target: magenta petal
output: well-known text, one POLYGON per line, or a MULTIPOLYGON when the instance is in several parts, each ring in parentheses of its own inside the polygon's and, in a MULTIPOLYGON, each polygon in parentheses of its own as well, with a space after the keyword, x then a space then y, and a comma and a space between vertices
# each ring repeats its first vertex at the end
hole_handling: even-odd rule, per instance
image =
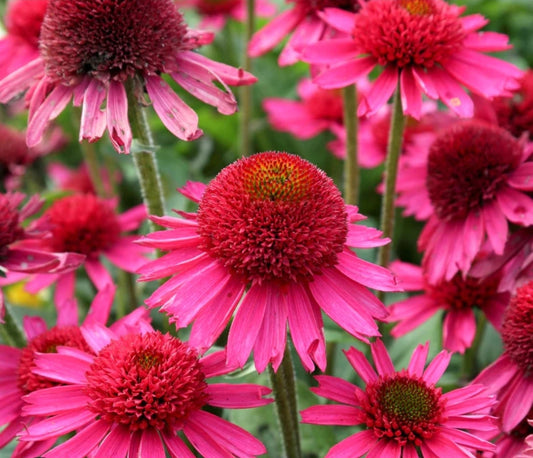
POLYGON ((449 439, 455 443, 459 444, 473 450, 486 451, 490 452, 495 450, 495 445, 466 432, 444 426, 440 431, 440 435, 449 439))
POLYGON ((372 430, 365 430, 350 436, 331 448, 325 458, 355 458, 364 456, 376 443, 377 439, 372 430))
MULTIPOLYGON (((23 326, 24 332, 28 341, 33 339, 39 335, 43 334, 47 329, 46 321, 42 318, 37 316, 23 316, 23 326)), ((2 348, 2 359, 4 360, 9 354, 2 348)), ((17 361, 19 356, 17 351, 17 361)), ((69 323, 72 324, 77 324, 75 323, 69 323)))
POLYGON ((378 375, 383 376, 387 376, 395 373, 396 372, 386 348, 382 341, 380 339, 376 339, 376 341, 371 344, 371 351, 374 362, 378 375))
POLYGON ((402 458, 402 451, 403 447, 396 441, 392 440, 388 440, 380 440, 369 452, 366 456, 366 458, 381 458, 385 457, 392 458, 402 458))
POLYGON ((533 224, 533 200, 525 194, 510 187, 504 187, 497 195, 497 201, 502 211, 507 218, 514 223, 526 226, 533 224))
POLYGON ((109 284, 113 284, 113 280, 111 276, 107 270, 98 258, 89 258, 86 260, 85 267, 86 271, 89 277, 98 290, 101 290, 109 284))
POLYGON ((195 458, 195 454, 191 452, 189 448, 185 444, 180 437, 172 433, 168 433, 162 430, 161 435, 168 450, 172 458, 195 458))
POLYGON ((102 420, 95 420, 95 421, 80 431, 76 433, 76 435, 62 444, 56 447, 44 455, 47 458, 67 458, 87 456, 98 444, 110 429, 110 423, 102 420))
POLYGON ((327 425, 342 425, 346 426, 357 425, 365 422, 366 418, 366 414, 361 411, 363 410, 351 406, 334 404, 336 405, 319 405, 310 407, 300 412, 303 424, 304 423, 327 425))
POLYGON ((400 289, 394 275, 388 269, 358 258, 357 255, 349 250, 345 250, 342 252, 338 253, 338 263, 335 268, 351 279, 368 287, 382 291, 397 291, 400 289))
POLYGON ((286 35, 292 31, 297 24, 304 18, 305 13, 304 8, 298 8, 296 7, 283 12, 278 16, 272 20, 264 27, 253 35, 248 45, 248 53, 250 57, 257 57, 265 53, 281 42, 286 35))
POLYGON ((39 353, 35 353, 34 360, 36 367, 33 372, 37 374, 55 381, 63 383, 82 384, 86 383, 85 373, 89 368, 90 364, 70 355, 66 355, 50 353, 49 354, 39 353))
MULTIPOLYGON (((72 410, 62 414, 55 415, 51 417, 32 423, 26 427, 23 435, 21 435, 22 440, 28 440, 32 441, 48 439, 72 432, 88 424, 93 424, 96 414, 85 409, 79 410, 72 410)), ((83 456, 84 454, 79 455, 69 455, 72 456, 83 456)), ((28 396, 39 392, 35 391, 28 396)), ((106 421, 105 425, 109 425, 106 421)))
POLYGON ((508 223, 504 215, 500 210, 499 206, 493 201, 484 205, 482 209, 482 216, 488 238, 495 254, 503 254, 508 235, 508 223))
POLYGON ((38 57, 22 67, 16 70, 0 81, 0 103, 6 103, 8 102, 17 95, 23 92, 33 84, 36 77, 42 75, 44 68, 44 63, 41 57, 38 57))
POLYGON ((363 58, 352 60, 345 63, 339 64, 329 68, 317 76, 313 81, 324 89, 334 89, 344 87, 357 82, 360 79, 365 76, 375 67, 376 63, 375 59, 372 56, 363 58))
POLYGON ((198 127, 198 117, 194 110, 187 105, 172 89, 163 79, 158 76, 151 76, 146 78, 146 87, 154 108, 164 125, 175 135, 179 138, 186 141, 194 140, 201 136, 203 132, 198 127))
POLYGON ((74 409, 84 409, 87 405, 90 399, 84 392, 83 387, 76 385, 65 385, 63 386, 57 386, 38 390, 38 395, 26 396, 25 399, 26 404, 23 408, 23 412, 27 415, 45 416, 59 414, 65 411, 70 411, 74 409), (68 399, 68 403, 65 403, 65 399, 68 399))
POLYGON ((105 255, 112 264, 128 272, 134 273, 138 271, 139 268, 145 264, 149 260, 142 254, 147 250, 134 244, 130 241, 122 239, 105 251, 105 255))
POLYGON ((526 377, 524 373, 524 375, 517 377, 517 381, 507 401, 502 418, 503 430, 507 432, 511 431, 527 416, 529 411, 533 405, 533 384, 530 377, 526 377))
POLYGON ((331 7, 327 7, 318 13, 320 18, 325 22, 340 31, 350 34, 352 33, 354 28, 357 15, 352 12, 344 10, 339 8, 331 7))
POLYGON ((400 90, 402 106, 404 114, 409 115, 418 120, 420 118, 422 107, 422 95, 412 71, 411 67, 405 67, 400 74, 400 90))
POLYGON ((86 320, 80 330, 85 340, 91 349, 96 353, 97 353, 110 343, 116 336, 110 329, 106 327, 102 324, 96 321, 92 320, 86 320))
POLYGON ((423 442, 421 446, 422 456, 441 457, 467 458, 473 456, 472 454, 465 451, 449 439, 440 434, 435 434, 432 438, 423 442))
POLYGON ((128 428, 120 425, 113 428, 111 431, 100 444, 96 453, 90 458, 121 458, 126 457, 130 444, 130 438, 131 434, 128 428))
POLYGON ((30 273, 44 273, 53 271, 53 269, 59 266, 62 260, 54 253, 50 253, 18 248, 9 249, 8 257, 0 261, 2 267, 8 271, 30 273))
POLYGON ((451 357, 451 353, 446 351, 442 351, 435 356, 426 369, 424 373, 423 378, 428 384, 436 384, 445 371, 448 366, 451 357))
POLYGON ((326 368, 326 364, 325 345, 323 331, 323 325, 322 320, 318 306, 312 301, 307 292, 300 284, 290 284, 285 293, 284 299, 288 313, 288 319, 290 331, 293 343, 305 369, 309 371, 314 370, 314 361, 322 371, 326 368))
POLYGON ((349 362, 357 373, 363 380, 367 385, 372 382, 377 380, 378 376, 362 352, 352 347, 350 349, 344 352, 349 362))
POLYGON ((158 431, 151 427, 146 429, 142 433, 138 452, 138 456, 142 457, 159 458, 165 458, 166 456, 162 441, 158 433, 158 431))
POLYGON ((225 408, 239 409, 263 406, 273 402, 273 399, 263 398, 273 390, 263 386, 252 384, 241 384, 235 385, 224 383, 208 384, 206 391, 209 397, 209 405, 225 408))
POLYGON ((246 362, 256 341, 257 335, 262 324, 265 314, 272 300, 270 286, 263 284, 261 285, 253 284, 245 296, 236 313, 228 335, 227 352, 228 350, 227 361, 230 366, 237 366, 242 368, 246 362))
POLYGON ((117 152, 122 153, 129 154, 132 141, 132 135, 128 117, 128 102, 125 88, 121 82, 115 81, 111 81, 109 84, 107 98, 107 127, 112 145, 117 152))
POLYGON ((449 351, 463 353, 468 347, 469 349, 474 339, 476 328, 476 323, 475 316, 471 308, 463 309, 452 310, 447 313, 443 325, 443 347, 449 351))
POLYGON ((318 41, 304 48, 301 53, 301 58, 306 62, 318 64, 331 64, 337 62, 341 62, 352 59, 361 53, 354 45, 353 40, 346 38, 337 38, 335 39, 318 41))
POLYGON ((525 191, 533 191, 533 162, 526 162, 519 165, 518 168, 511 173, 510 174, 507 180, 507 184, 513 188, 525 191))
POLYGON ((311 388, 311 391, 319 396, 341 403, 354 406, 358 405, 358 404, 354 395, 354 391, 358 388, 349 382, 337 377, 326 375, 318 375, 314 377, 320 386, 311 388))
POLYGON ((473 103, 470 97, 465 92, 459 83, 454 79, 444 70, 440 68, 434 67, 427 71, 427 79, 431 80, 438 93, 439 97, 449 108, 460 116, 465 117, 472 117, 474 112, 473 103))
POLYGON ((418 377, 422 377, 429 350, 429 342, 427 342, 423 345, 418 345, 412 355, 407 369, 409 373, 418 377))
POLYGON ((398 81, 398 69, 394 66, 387 66, 384 70, 372 84, 369 92, 364 97, 358 109, 358 115, 361 116, 365 115, 370 116, 376 113, 390 98, 396 89, 398 81))
POLYGON ((495 392, 510 382, 514 375, 517 373, 518 369, 516 365, 509 357, 504 354, 489 366, 482 370, 480 374, 474 379, 472 383, 484 384, 490 388, 491 392, 495 392))
POLYGON ((96 78, 91 78, 90 82, 85 92, 80 125, 79 140, 85 139, 92 143, 103 136, 106 126, 106 113, 102 109, 102 105, 107 93, 106 89, 96 78))

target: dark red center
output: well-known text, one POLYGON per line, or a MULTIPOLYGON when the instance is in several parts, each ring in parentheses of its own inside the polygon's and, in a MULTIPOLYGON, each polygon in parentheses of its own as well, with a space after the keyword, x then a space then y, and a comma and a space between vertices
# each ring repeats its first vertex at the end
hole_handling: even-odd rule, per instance
POLYGON ((202 408, 208 400, 206 389, 205 377, 201 369, 196 351, 176 338, 156 332, 139 335, 128 335, 112 342, 99 353, 87 373, 87 384, 86 393, 91 398, 89 409, 98 414, 101 419, 126 426, 132 431, 143 430, 149 427, 161 430, 168 426, 178 427, 187 419, 190 414, 202 408))
POLYGON ((7 252, 10 244, 21 238, 23 234, 23 230, 20 225, 19 218, 19 213, 17 209, 13 204, 9 198, 8 195, 0 194, 0 260, 7 255, 7 252))
POLYGON ((367 416, 366 425, 380 439, 397 441, 402 446, 408 443, 418 446, 433 436, 439 425, 443 422, 444 402, 441 398, 441 390, 427 384, 423 379, 404 372, 385 377, 381 376, 378 380, 368 385, 366 391, 368 398, 362 405, 367 416))
POLYGON ((520 164, 522 148, 519 142, 508 132, 498 127, 474 121, 468 121, 454 126, 444 131, 436 138, 429 151, 427 170, 427 189, 436 214, 442 220, 464 219, 472 211, 479 210, 484 204, 493 200, 511 172, 520 164))
POLYGON ((120 225, 113 208, 109 202, 90 194, 79 194, 59 199, 46 211, 45 216, 51 224, 52 237, 49 241, 52 251, 65 252, 73 252, 88 255, 96 255, 109 247, 118 240, 121 232, 120 225))
POLYGON ((47 76, 53 80, 68 85, 76 83, 84 74, 105 81, 112 79, 122 81, 137 74, 144 76, 163 72, 171 67, 175 69, 174 56, 181 48, 186 31, 186 27, 175 3, 171 0, 93 0, 89 2, 85 0, 50 0, 41 33, 41 53, 45 63, 47 76))
POLYGON ((20 38, 37 50, 41 28, 49 0, 16 0, 8 3, 8 9, 6 15, 6 27, 9 34, 20 38))
POLYGON ((449 281, 444 281, 436 285, 427 284, 427 294, 435 301, 446 306, 450 310, 454 310, 467 309, 477 307, 481 309, 488 305, 490 300, 496 295, 499 282, 499 278, 495 277, 490 277, 482 280, 470 277, 463 278, 462 274, 457 274, 449 281))
POLYGON ((289 0, 301 5, 306 10, 312 12, 321 11, 326 8, 337 8, 352 12, 356 12, 360 10, 361 6, 359 0, 289 0))
POLYGON ((531 376, 533 368, 533 282, 530 282, 518 289, 512 298, 505 312, 501 332, 502 337, 504 344, 505 353, 514 361, 516 365, 523 369, 527 376, 531 376))
POLYGON ((335 121, 342 123, 343 117, 343 103, 341 93, 335 90, 328 90, 318 89, 304 102, 307 109, 314 118, 335 121))
POLYGON ((242 0, 201 0, 196 3, 196 7, 200 13, 205 15, 226 14, 231 14, 234 8, 242 3, 242 0))
POLYGON ((382 65, 392 64, 402 67, 409 65, 415 65, 429 68, 443 62, 461 46, 465 33, 457 16, 446 3, 440 0, 374 0, 365 4, 357 16, 353 36, 355 44, 363 53, 371 55, 382 65))
POLYGON ((36 352, 45 353, 57 353, 57 346, 66 346, 76 348, 87 352, 91 352, 80 331, 77 326, 57 326, 46 331, 29 342, 28 346, 23 348, 18 370, 18 387, 26 394, 30 393, 36 390, 55 386, 59 383, 33 373, 32 370, 35 367, 34 362, 34 356, 36 352))
POLYGON ((200 203, 198 215, 199 233, 202 237, 202 248, 212 256, 221 260, 232 273, 243 277, 245 281, 277 281, 282 283, 304 281, 309 281, 324 268, 337 264, 337 255, 343 248, 347 234, 347 216, 342 198, 333 181, 315 166, 299 157, 285 153, 266 152, 242 159, 223 169, 208 186, 200 203))

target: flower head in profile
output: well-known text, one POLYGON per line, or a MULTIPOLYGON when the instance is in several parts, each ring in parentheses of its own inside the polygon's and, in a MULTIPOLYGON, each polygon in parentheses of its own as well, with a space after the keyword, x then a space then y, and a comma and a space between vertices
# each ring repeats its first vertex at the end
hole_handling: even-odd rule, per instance
POLYGON ((339 88, 354 83, 378 66, 384 68, 359 106, 359 115, 371 115, 387 102, 399 84, 403 112, 419 119, 422 107, 422 93, 433 99, 439 99, 460 116, 469 117, 473 115, 473 102, 464 90, 463 85, 473 92, 489 98, 507 94, 517 85, 516 80, 522 76, 521 70, 511 64, 482 53, 488 51, 501 51, 509 48, 507 36, 493 32, 477 33, 488 21, 479 14, 461 17, 464 8, 449 4, 442 0, 373 0, 362 4, 360 11, 356 14, 334 8, 327 9, 321 16, 328 25, 345 34, 341 37, 312 44, 302 51, 302 59, 313 64, 326 64, 330 66, 315 78, 315 82, 325 88, 339 88))
POLYGON ((215 62, 194 52, 195 48, 212 40, 212 34, 198 33, 188 30, 176 4, 171 0, 136 0, 125 2, 117 0, 99 0, 91 2, 80 0, 50 0, 41 30, 39 57, 0 81, 0 102, 6 102, 29 87, 29 120, 26 140, 30 147, 39 143, 50 120, 58 116, 72 99, 73 105, 82 107, 79 138, 94 142, 101 137, 107 129, 114 148, 119 152, 129 153, 132 135, 128 117, 128 103, 146 103, 144 95, 146 91, 154 109, 165 126, 180 139, 192 140, 203 134, 198 128, 198 116, 171 88, 160 75, 167 74, 183 88, 199 99, 216 107, 221 114, 233 114, 237 108, 236 100, 227 86, 254 83, 255 77, 239 69, 215 62), (128 101, 126 87, 131 87, 131 96, 128 101))
MULTIPOLYGON (((129 272, 135 272, 138 267, 146 262, 146 249, 135 244, 136 235, 129 235, 124 233, 137 229, 147 216, 144 204, 134 207, 121 214, 116 213, 117 200, 107 200, 91 194, 75 194, 57 199, 44 213, 37 224, 50 231, 50 236, 39 243, 41 248, 50 251, 65 251, 75 253, 84 259, 82 264, 89 277, 98 290, 113 282, 112 277, 104 263, 102 258, 106 258, 110 263, 129 272)), ((74 297, 76 277, 75 270, 63 273, 35 275, 25 287, 32 293, 56 282, 55 300, 58 307, 66 300, 74 297)))
POLYGON ((435 283, 442 279, 451 280, 458 271, 467 273, 484 243, 497 254, 503 253, 509 230, 509 223, 525 226, 533 225, 533 201, 527 192, 533 190, 533 183, 530 179, 533 165, 530 159, 531 146, 515 138, 504 129, 477 121, 464 121, 440 132, 430 148, 427 160, 426 185, 433 211, 419 238, 419 248, 424 251, 423 266, 427 272, 429 283, 435 283))
POLYGON ((39 39, 41 27, 48 3, 48 0, 12 0, 7 3, 7 8, 5 20, 5 24, 7 33, 0 41, 0 80, 39 56, 39 39))
POLYGON ((394 322, 399 322, 391 331, 391 336, 398 337, 411 331, 430 318, 440 310, 444 310, 443 333, 443 347, 449 351, 462 353, 472 345, 476 332, 476 309, 481 310, 496 329, 500 330, 504 311, 510 300, 510 292, 499 292, 499 286, 500 276, 496 274, 482 278, 475 278, 458 273, 450 280, 442 280, 435 284, 430 284, 427 280, 421 267, 395 260, 390 267, 406 291, 421 291, 423 293, 392 304, 389 308, 390 314, 387 321, 394 322))
POLYGON ((531 281, 517 290, 505 312, 501 332, 504 348, 503 354, 492 364, 483 370, 473 382, 486 384, 492 392, 496 393, 499 402, 495 409, 494 413, 501 418, 502 430, 508 433, 518 426, 522 420, 526 419, 533 406, 533 379, 532 375, 533 365, 533 283, 531 281))
MULTIPOLYGON (((26 424, 32 419, 21 412, 24 404, 23 396, 40 389, 59 385, 61 382, 51 380, 33 373, 35 356, 39 353, 56 353, 58 346, 62 346, 87 351, 91 351, 80 331, 78 320, 78 311, 75 303, 71 301, 57 309, 57 320, 55 326, 48 328, 42 317, 24 317, 23 322, 23 330, 28 343, 23 349, 0 344, 0 390, 4 402, 0 406, 0 421, 5 427, 0 434, 0 449, 4 447, 23 431, 26 424)), ((113 287, 110 285, 96 295, 87 314, 86 320, 104 323, 107 321, 112 303, 113 287)), ((13 456, 38 457, 55 442, 55 437, 47 441, 35 441, 17 444, 13 456)), ((121 333, 129 332, 133 326, 143 322, 147 323, 148 314, 146 309, 140 308, 112 325, 115 331, 121 333)))
POLYGON ((387 314, 385 307, 366 287, 387 291, 398 290, 394 278, 388 270, 360 259, 349 247, 366 248, 384 245, 389 240, 381 238, 381 232, 369 227, 351 224, 364 219, 356 207, 345 205, 333 181, 315 166, 297 156, 285 153, 263 152, 238 161, 223 169, 209 185, 189 184, 182 193, 199 202, 198 214, 184 214, 188 218, 152 217, 152 221, 171 229, 150 234, 139 240, 142 245, 169 251, 166 255, 140 268, 141 280, 146 281, 173 276, 147 299, 146 303, 167 313, 178 328, 192 324, 190 341, 199 348, 208 349, 224 329, 237 309, 230 328, 227 347, 228 363, 243 366, 253 349, 256 368, 262 372, 270 362, 276 370, 284 356, 287 323, 296 349, 305 368, 310 371, 316 365, 323 370, 326 364, 322 311, 349 333, 362 340, 379 335, 375 319, 384 319, 387 314))
POLYGON ((324 39, 330 35, 338 33, 323 20, 322 15, 327 8, 337 8, 351 12, 359 12, 360 4, 365 0, 287 0, 294 5, 285 10, 252 36, 248 48, 248 54, 252 57, 257 57, 264 54, 272 49, 281 42, 286 36, 291 35, 279 56, 278 63, 283 66, 293 64, 300 60, 300 54, 303 48, 308 45, 324 39))
MULTIPOLYGON (((201 19, 198 27, 203 30, 209 30, 218 31, 224 28, 228 19, 232 19, 240 22, 244 22, 246 17, 246 4, 245 0, 180 0, 176 3, 182 8, 187 7, 192 8, 200 15, 201 19)), ((254 3, 254 12, 256 17, 268 17, 275 13, 275 6, 267 0, 259 0, 254 3)))
POLYGON ((440 457, 471 457, 474 451, 494 451, 494 445, 476 436, 474 432, 495 429, 492 418, 484 412, 496 402, 487 394, 484 385, 469 385, 443 394, 441 389, 435 386, 447 367, 451 356, 448 352, 442 350, 424 369, 429 349, 428 344, 418 346, 414 351, 407 369, 396 371, 383 343, 379 339, 370 345, 375 369, 369 363, 362 352, 353 348, 345 352, 348 361, 367 386, 363 389, 337 377, 323 375, 315 376, 320 386, 310 389, 315 393, 339 404, 330 404, 313 406, 301 412, 302 422, 307 423, 329 425, 361 425, 362 430, 348 437, 330 449, 327 458, 368 456, 393 458, 440 457))
POLYGON ((194 348, 172 336, 148 329, 121 336, 97 323, 82 326, 81 330, 90 351, 73 351, 64 347, 57 347, 57 353, 35 355, 35 375, 60 382, 61 385, 32 392, 25 397, 26 405, 23 410, 25 414, 40 417, 28 426, 20 439, 24 441, 44 441, 59 435, 76 433, 45 455, 51 457, 69 456, 144 457, 165 456, 165 447, 172 458, 191 457, 195 456, 177 432, 181 431, 193 447, 203 456, 224 456, 251 457, 267 452, 263 444, 246 431, 207 411, 208 406, 223 408, 247 408, 265 405, 273 401, 263 397, 271 391, 263 386, 248 384, 208 383, 209 378, 226 374, 233 370, 224 364, 224 350, 200 358, 194 348))

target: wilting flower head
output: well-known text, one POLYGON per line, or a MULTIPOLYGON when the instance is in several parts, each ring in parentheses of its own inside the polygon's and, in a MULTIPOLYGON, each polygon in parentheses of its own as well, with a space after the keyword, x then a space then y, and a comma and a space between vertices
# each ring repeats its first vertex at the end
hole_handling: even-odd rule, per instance
POLYGON ((96 453, 101 456, 120 457, 132 456, 148 458, 165 455, 165 446, 171 457, 185 457, 194 456, 176 432, 181 431, 202 456, 228 456, 249 457, 266 453, 264 445, 244 430, 205 410, 206 406, 226 408, 247 408, 265 405, 273 401, 262 397, 271 391, 263 386, 247 384, 207 383, 209 378, 226 374, 232 369, 224 365, 224 351, 213 353, 200 359, 194 348, 170 335, 148 330, 120 336, 96 323, 82 326, 81 331, 89 347, 89 351, 72 351, 64 347, 57 347, 57 354, 36 354, 34 374, 61 382, 63 385, 32 392, 25 399, 24 414, 42 417, 28 426, 20 440, 27 441, 43 440, 75 432, 74 436, 50 451, 47 456, 84 456, 96 453))
POLYGON ((487 317, 496 329, 500 329, 505 308, 509 302, 510 296, 509 292, 498 292, 500 276, 494 275, 483 278, 475 278, 458 273, 450 280, 442 280, 435 284, 429 283, 425 277, 423 270, 415 265, 396 261, 391 264, 390 268, 397 276, 400 284, 408 291, 417 291, 422 290, 423 293, 395 303, 389 308, 390 314, 388 321, 393 322, 400 321, 391 331, 391 336, 398 337, 411 331, 430 318, 440 310, 444 310, 445 314, 443 324, 443 347, 449 351, 462 353, 472 345, 476 332, 476 322, 475 309, 480 309, 487 317))
MULTIPOLYGON (((133 272, 147 260, 143 255, 147 250, 133 243, 137 236, 124 234, 124 232, 137 229, 146 217, 144 205, 137 206, 121 214, 117 214, 115 208, 118 202, 101 198, 91 194, 77 194, 57 199, 44 213, 38 224, 49 229, 51 236, 41 242, 42 248, 51 251, 66 251, 76 253, 84 258, 83 265, 89 277, 98 290, 114 282, 100 257, 104 257, 113 264, 126 271, 133 272)), ((75 270, 66 273, 43 275, 36 275, 25 287, 31 292, 37 291, 57 281, 55 295, 56 305, 60 306, 64 300, 74 298, 75 280, 75 270)))
MULTIPOLYGON (((6 345, 0 345, 0 389, 3 401, 0 406, 0 424, 6 425, 0 435, 0 449, 7 445, 18 434, 23 431, 25 426, 31 419, 22 413, 22 408, 24 404, 23 396, 40 389, 59 385, 61 382, 48 379, 32 372, 35 367, 34 361, 36 353, 56 353, 58 346, 74 348, 80 350, 91 351, 83 337, 78 324, 78 313, 76 304, 72 301, 57 309, 57 324, 49 329, 41 317, 25 317, 23 321, 23 328, 28 344, 23 348, 17 348, 6 345)), ((110 285, 95 296, 86 319, 103 323, 107 321, 111 307, 113 288, 110 285)), ((50 440, 20 443, 16 446, 13 456, 28 457, 34 457, 39 456, 55 442, 56 436, 50 440)), ((142 322, 146 322, 148 315, 147 310, 141 308, 113 324, 113 329, 119 333, 129 332, 132 325, 142 322)))
POLYGON ((497 255, 503 252, 508 234, 508 221, 525 227, 533 224, 533 200, 525 192, 533 190, 530 159, 531 147, 516 139, 503 129, 476 121, 467 121, 453 126, 441 132, 430 147, 427 163, 426 186, 434 212, 426 224, 419 239, 419 248, 424 251, 423 263, 431 284, 443 279, 450 280, 459 271, 467 273, 485 240, 497 255))
MULTIPOLYGON (((246 15, 246 4, 245 0, 178 0, 177 4, 181 7, 193 7, 201 17, 201 21, 198 26, 198 28, 217 31, 224 28, 227 19, 233 19, 240 22, 244 22, 246 15)), ((254 3, 254 14, 258 17, 268 17, 275 13, 275 6, 267 0, 259 0, 254 3)))
POLYGON ((533 282, 529 282, 517 290, 505 312, 501 333, 504 346, 504 353, 495 362, 481 372, 474 381, 488 386, 491 391, 497 393, 499 402, 494 412, 501 417, 502 430, 507 433, 514 429, 528 414, 533 406, 533 282))
POLYGON ((366 385, 364 390, 340 378, 329 376, 315 376, 320 386, 311 389, 314 393, 341 404, 330 404, 313 406, 301 412, 303 423, 331 425, 361 425, 363 429, 337 444, 327 454, 327 458, 342 457, 362 457, 368 452, 369 456, 393 458, 422 456, 427 457, 471 457, 473 451, 494 451, 494 445, 475 436, 472 432, 493 429, 492 418, 483 412, 495 402, 487 393, 483 385, 469 385, 443 394, 435 385, 447 368, 451 355, 444 350, 424 369, 430 345, 419 345, 414 351, 407 369, 396 371, 383 343, 379 339, 370 345, 375 369, 369 363, 362 352, 352 348, 345 352, 347 359, 366 385))
POLYGON ((366 287, 388 291, 397 289, 393 276, 388 270, 359 259, 349 247, 367 248, 386 244, 390 240, 380 238, 381 232, 371 228, 349 224, 364 219, 356 207, 345 205, 332 180, 316 167, 299 157, 285 153, 265 152, 238 161, 228 166, 206 187, 200 184, 188 185, 182 193, 199 202, 199 212, 184 219, 151 217, 153 221, 171 229, 150 234, 140 240, 141 244, 171 252, 139 269, 144 281, 174 276, 153 293, 146 303, 168 313, 178 329, 193 323, 190 340, 195 346, 207 349, 225 328, 238 305, 228 336, 228 363, 243 366, 253 349, 256 368, 262 372, 270 361, 276 370, 282 360, 286 343, 287 320, 294 345, 306 370, 313 370, 315 363, 323 370, 326 363, 321 309, 348 332, 360 339, 380 335, 374 319, 384 319, 387 313, 383 305, 366 287))
POLYGON ((322 15, 325 9, 333 7, 352 12, 358 11, 363 0, 287 0, 291 3, 295 3, 293 7, 284 11, 264 27, 253 35, 248 45, 248 54, 252 57, 257 57, 271 50, 287 36, 292 33, 278 59, 279 64, 283 66, 293 64, 300 60, 300 52, 306 46, 321 40, 332 34, 339 34, 323 20, 322 15))
POLYGON ((422 93, 433 99, 439 99, 459 115, 469 117, 473 116, 473 103, 462 87, 489 98, 506 94, 517 85, 515 79, 521 77, 522 72, 513 65, 481 53, 487 51, 501 51, 509 48, 507 36, 492 32, 477 33, 488 21, 480 15, 460 16, 464 9, 441 0, 373 0, 362 4, 361 10, 356 14, 333 8, 326 10, 321 16, 330 26, 346 34, 342 37, 313 44, 302 51, 302 60, 317 64, 327 64, 331 66, 316 77, 315 82, 325 88, 339 88, 354 83, 377 66, 383 67, 383 71, 359 105, 359 115, 372 114, 387 102, 399 83, 401 94, 403 112, 419 119, 422 106, 422 93))
POLYGON ((7 35, 0 40, 0 80, 39 56, 39 39, 40 31, 44 16, 47 8, 48 0, 12 0, 7 3, 7 10, 5 20, 7 35))
POLYGON ((214 106, 223 114, 233 114, 237 108, 236 101, 226 84, 249 84, 255 82, 255 77, 241 70, 214 62, 191 51, 199 46, 212 40, 212 35, 189 32, 173 0, 136 0, 125 2, 117 0, 100 0, 89 2, 82 0, 50 0, 41 31, 40 56, 0 81, 0 102, 6 102, 29 87, 29 121, 27 135, 28 146, 33 146, 39 142, 49 121, 57 117, 72 98, 74 106, 83 106, 79 138, 95 141, 101 137, 107 128, 114 148, 120 152, 129 153, 132 135, 128 119, 128 103, 145 103, 143 94, 146 90, 154 108, 164 125, 180 139, 192 140, 203 134, 198 128, 198 116, 170 87, 160 75, 167 73, 183 88, 201 100, 214 106), (133 100, 128 101, 126 86, 132 87, 133 100), (215 83, 222 85, 222 90, 215 83))

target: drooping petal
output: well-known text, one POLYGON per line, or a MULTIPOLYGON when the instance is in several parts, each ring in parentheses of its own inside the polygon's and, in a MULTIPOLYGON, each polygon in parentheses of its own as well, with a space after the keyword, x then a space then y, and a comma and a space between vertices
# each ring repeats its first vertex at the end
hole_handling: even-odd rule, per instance
POLYGON ((107 109, 106 113, 107 123, 107 127, 112 145, 117 152, 122 153, 129 154, 132 141, 132 134, 128 118, 128 102, 125 88, 121 82, 115 81, 110 81, 107 96, 107 109))
POLYGON ((103 136, 107 122, 106 113, 102 109, 102 105, 107 93, 106 89, 97 79, 92 78, 85 92, 80 125, 79 139, 80 143, 84 139, 93 142, 99 139, 103 136))

